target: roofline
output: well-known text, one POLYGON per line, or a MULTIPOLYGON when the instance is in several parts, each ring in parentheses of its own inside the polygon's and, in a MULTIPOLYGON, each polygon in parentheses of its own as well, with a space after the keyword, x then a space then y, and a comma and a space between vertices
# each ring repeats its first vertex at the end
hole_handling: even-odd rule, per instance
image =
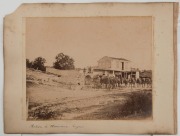
POLYGON ((123 58, 118 58, 106 56, 102 57, 102 58, 98 60, 98 62, 102 59, 106 57, 112 60, 112 59, 115 60, 119 60, 128 62, 132 62, 131 61, 123 58))

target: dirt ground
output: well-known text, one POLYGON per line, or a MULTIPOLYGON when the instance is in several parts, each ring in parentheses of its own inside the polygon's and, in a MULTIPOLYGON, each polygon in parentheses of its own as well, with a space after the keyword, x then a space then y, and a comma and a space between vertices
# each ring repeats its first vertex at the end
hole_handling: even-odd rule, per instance
MULTIPOLYGON (((95 89, 88 87, 76 84, 76 80, 77 81, 81 79, 74 79, 75 81, 68 82, 70 78, 72 81, 72 77, 58 77, 57 75, 53 75, 48 73, 43 73, 39 71, 28 70, 27 71, 27 93, 28 113, 28 120, 50 120, 57 119, 55 120, 61 119, 59 120, 67 119, 65 120, 74 119, 89 119, 93 120, 98 119, 106 119, 104 120, 113 119, 137 119, 152 118, 152 94, 150 88, 121 88, 108 90, 106 89, 95 89)), ((77 78, 81 78, 81 75, 78 75, 77 78)))

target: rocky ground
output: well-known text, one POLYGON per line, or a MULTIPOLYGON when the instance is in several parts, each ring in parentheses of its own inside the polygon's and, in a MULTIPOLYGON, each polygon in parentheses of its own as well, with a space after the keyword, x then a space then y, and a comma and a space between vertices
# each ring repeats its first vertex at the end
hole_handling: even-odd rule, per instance
POLYGON ((78 75, 73 80, 71 76, 64 77, 53 74, 40 72, 41 71, 36 71, 31 69, 27 69, 27 92, 28 114, 28 120, 42 120, 67 119, 65 120, 72 119, 82 119, 86 120, 87 119, 94 120, 101 119, 105 120, 114 119, 151 119, 152 115, 152 92, 150 88, 121 88, 108 90, 104 89, 93 89, 90 87, 79 85, 78 84, 82 77, 82 75, 78 75))

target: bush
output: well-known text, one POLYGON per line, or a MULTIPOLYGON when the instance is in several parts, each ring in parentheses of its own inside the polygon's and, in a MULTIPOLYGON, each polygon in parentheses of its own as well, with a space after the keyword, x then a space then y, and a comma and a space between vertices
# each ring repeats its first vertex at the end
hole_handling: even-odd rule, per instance
MULTIPOLYGON (((147 91, 147 90, 145 91, 133 92, 131 93, 123 94, 125 99, 122 103, 122 101, 114 103, 109 104, 108 106, 102 109, 101 108, 102 113, 99 118, 99 115, 98 118, 107 119, 142 119, 147 117, 151 117, 152 115, 152 95, 151 91, 147 91)), ((122 94, 121 95, 122 97, 122 94)))
POLYGON ((33 64, 34 63, 29 61, 31 60, 27 59, 26 60, 26 67, 28 68, 32 68, 33 64))
POLYGON ((122 107, 121 110, 122 110, 121 114, 122 116, 126 116, 136 114, 146 114, 148 115, 152 113, 152 94, 144 91, 143 92, 139 93, 141 92, 132 93, 129 97, 125 103, 122 107))
POLYGON ((47 62, 46 61, 45 59, 41 57, 37 57, 34 61, 30 62, 29 59, 26 59, 26 67, 28 68, 32 68, 37 70, 46 71, 46 67, 43 65, 47 62))
POLYGON ((40 107, 36 109, 33 111, 29 112, 29 118, 37 119, 38 120, 42 120, 53 119, 57 116, 57 112, 52 110, 48 107, 46 106, 42 106, 44 107, 40 107))
POLYGON ((33 68, 38 70, 45 71, 46 69, 44 65, 45 62, 46 64, 46 60, 45 59, 41 57, 37 57, 34 61, 33 64, 33 68))
POLYGON ((45 66, 41 66, 37 69, 40 70, 44 72, 46 71, 46 67, 45 66))

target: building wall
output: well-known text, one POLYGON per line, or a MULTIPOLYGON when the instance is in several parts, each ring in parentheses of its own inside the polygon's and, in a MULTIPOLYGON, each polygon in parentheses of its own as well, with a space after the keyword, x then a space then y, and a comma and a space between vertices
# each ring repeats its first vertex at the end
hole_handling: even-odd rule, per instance
POLYGON ((121 70, 119 71, 125 70, 129 70, 129 62, 119 60, 113 59, 115 60, 111 60, 107 58, 105 58, 101 59, 98 63, 98 67, 103 68, 111 68, 113 70, 121 70), (124 69, 122 69, 122 61, 124 64, 124 69))
POLYGON ((112 60, 111 63, 111 68, 113 69, 122 70, 122 66, 120 62, 117 60, 112 60))
POLYGON ((131 71, 131 62, 129 61, 124 61, 120 59, 113 59, 106 56, 104 57, 98 61, 98 67, 103 70, 103 69, 105 70, 120 71, 131 71), (122 66, 123 64, 124 66, 124 67, 122 66))
POLYGON ((130 63, 129 62, 125 62, 125 69, 126 71, 130 71, 131 70, 130 63))
POLYGON ((120 71, 124 70, 128 70, 128 67, 129 63, 125 61, 117 60, 112 60, 111 63, 111 68, 115 70, 120 70, 120 71), (123 66, 122 62, 123 64, 124 62, 124 69, 122 69, 122 64, 123 66))
POLYGON ((111 61, 108 59, 103 59, 98 62, 98 67, 103 68, 111 68, 111 61))

